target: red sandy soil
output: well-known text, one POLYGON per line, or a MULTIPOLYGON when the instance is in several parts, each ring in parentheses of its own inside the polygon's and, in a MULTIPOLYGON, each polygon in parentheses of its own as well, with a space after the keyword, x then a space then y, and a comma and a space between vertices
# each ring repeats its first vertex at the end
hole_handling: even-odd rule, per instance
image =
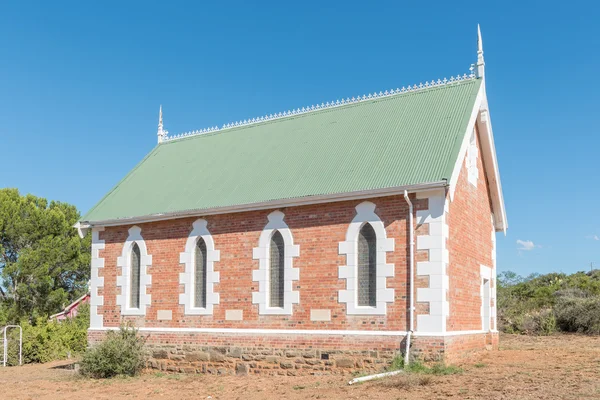
POLYGON ((149 372, 135 378, 120 378, 105 380, 93 380, 79 377, 74 371, 54 368, 70 363, 66 361, 19 367, 0 368, 0 399, 121 399, 242 399, 246 400, 275 398, 286 399, 442 399, 450 398, 475 399, 600 399, 600 337, 572 335, 558 335, 547 337, 534 337, 502 335, 499 351, 485 352, 473 357, 460 366, 463 370, 461 374, 441 376, 405 374, 351 386, 346 383, 354 377, 350 374, 338 375, 297 377, 172 375, 149 372))

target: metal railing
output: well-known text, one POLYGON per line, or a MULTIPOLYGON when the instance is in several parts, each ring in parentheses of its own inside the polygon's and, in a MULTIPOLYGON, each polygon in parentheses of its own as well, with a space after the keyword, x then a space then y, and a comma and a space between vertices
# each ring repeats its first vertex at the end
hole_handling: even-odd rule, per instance
POLYGON ((19 365, 22 365, 22 329, 20 326, 16 325, 8 325, 3 328, 3 341, 4 339, 3 348, 3 367, 6 367, 8 355, 8 347, 7 330, 10 328, 19 328, 19 365))

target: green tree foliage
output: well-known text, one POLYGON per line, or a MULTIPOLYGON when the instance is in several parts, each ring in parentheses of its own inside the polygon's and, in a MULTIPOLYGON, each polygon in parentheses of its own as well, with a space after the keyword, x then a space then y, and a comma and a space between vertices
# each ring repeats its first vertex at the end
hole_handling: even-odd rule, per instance
POLYGON ((75 206, 30 195, 21 196, 17 189, 0 189, 0 324, 10 322, 15 323, 26 317, 32 324, 40 317, 45 317, 59 311, 87 291, 89 276, 91 238, 88 234, 83 240, 79 238, 73 226, 78 220, 80 215, 75 206))

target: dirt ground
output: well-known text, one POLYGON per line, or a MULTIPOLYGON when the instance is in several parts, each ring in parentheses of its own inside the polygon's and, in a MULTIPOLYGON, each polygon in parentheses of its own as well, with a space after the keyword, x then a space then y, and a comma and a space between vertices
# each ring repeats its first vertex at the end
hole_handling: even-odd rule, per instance
POLYGON ((353 375, 295 377, 166 375, 150 372, 135 378, 122 378, 107 380, 92 380, 80 378, 75 372, 55 367, 68 364, 63 362, 0 369, 0 398, 5 399, 160 399, 242 399, 246 400, 278 398, 285 399, 442 399, 449 398, 472 399, 600 399, 600 337, 589 337, 574 335, 559 335, 548 337, 533 337, 502 335, 500 351, 483 353, 460 365, 464 372, 456 375, 439 376, 408 374, 351 386, 346 385, 353 375))

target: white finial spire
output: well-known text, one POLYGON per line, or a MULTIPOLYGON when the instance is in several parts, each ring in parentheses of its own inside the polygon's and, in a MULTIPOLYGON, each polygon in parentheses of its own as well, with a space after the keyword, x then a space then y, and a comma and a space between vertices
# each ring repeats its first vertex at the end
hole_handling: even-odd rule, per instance
POLYGON ((482 78, 484 77, 485 67, 484 69, 485 64, 483 54, 483 47, 480 27, 478 23, 478 28, 477 26, 478 31, 477 48, 478 48, 477 53, 477 76, 478 78, 482 78))
POLYGON ((159 119, 157 137, 158 135, 158 143, 162 143, 163 141, 166 137, 168 133, 168 131, 164 130, 163 127, 162 108, 162 104, 159 109, 159 119))

